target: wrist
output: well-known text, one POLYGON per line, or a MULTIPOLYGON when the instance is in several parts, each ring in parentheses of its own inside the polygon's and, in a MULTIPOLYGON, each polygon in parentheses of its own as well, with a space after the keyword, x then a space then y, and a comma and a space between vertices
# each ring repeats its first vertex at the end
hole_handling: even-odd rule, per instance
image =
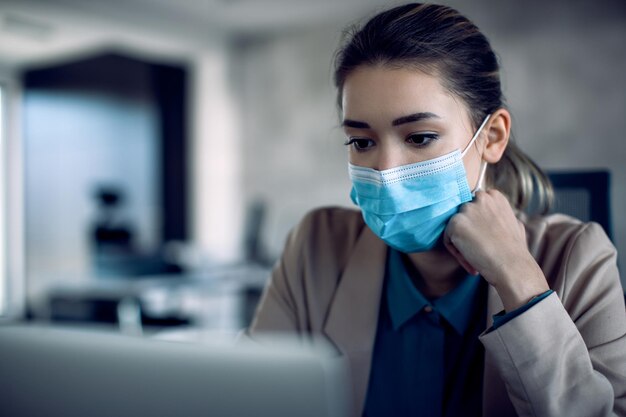
POLYGON ((510 312, 526 304, 535 297, 544 293, 550 289, 541 269, 533 259, 532 262, 525 262, 520 265, 512 265, 506 272, 502 274, 501 279, 496 282, 494 286, 502 301, 505 311, 510 312))

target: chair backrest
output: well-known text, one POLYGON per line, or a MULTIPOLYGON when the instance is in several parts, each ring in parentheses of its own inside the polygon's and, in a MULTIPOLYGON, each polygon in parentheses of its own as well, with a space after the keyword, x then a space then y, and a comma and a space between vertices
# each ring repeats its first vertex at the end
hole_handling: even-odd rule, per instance
POLYGON ((613 239, 610 206, 610 172, 606 170, 596 170, 592 171, 548 171, 547 173, 554 187, 555 195, 554 204, 550 212, 558 212, 570 215, 584 221, 593 221, 598 223, 603 227, 609 238, 613 239))
MULTIPOLYGON (((570 215, 584 221, 593 221, 601 225, 610 239, 613 240, 610 204, 610 184, 611 176, 609 170, 595 170, 591 171, 546 171, 554 187, 555 200, 550 212, 557 212, 570 215)), ((624 296, 626 302, 626 290, 624 296)))

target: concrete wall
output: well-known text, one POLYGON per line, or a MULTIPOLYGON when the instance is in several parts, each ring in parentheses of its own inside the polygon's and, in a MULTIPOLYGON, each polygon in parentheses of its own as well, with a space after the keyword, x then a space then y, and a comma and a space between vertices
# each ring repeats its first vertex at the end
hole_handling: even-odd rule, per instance
POLYGON ((334 104, 334 92, 330 82, 330 61, 334 46, 339 39, 336 31, 321 31, 269 39, 259 42, 244 42, 236 47, 233 79, 240 102, 242 175, 241 184, 247 205, 258 199, 267 204, 268 216, 264 231, 264 239, 271 254, 275 257, 280 253, 286 234, 308 210, 317 206, 333 204, 349 205, 348 192, 350 185, 347 175, 346 154, 343 133, 339 127, 334 104))
MULTIPOLYGON (((620 253, 626 253, 626 220, 622 214, 626 205, 626 177, 624 133, 626 129, 626 53, 623 45, 626 38, 626 3, 617 1, 591 2, 558 0, 547 2, 446 2, 469 16, 490 39, 501 59, 504 90, 514 117, 513 126, 519 145, 545 169, 575 169, 608 168, 613 174, 613 214, 615 242, 620 253)), ((269 212, 264 237, 270 250, 275 256, 279 254, 287 231, 311 208, 330 204, 349 205, 346 155, 334 105, 335 93, 331 85, 331 58, 340 36, 341 27, 331 26, 308 31, 241 40, 235 44, 232 79, 241 114, 242 186, 246 200, 261 199, 267 202, 269 212)))

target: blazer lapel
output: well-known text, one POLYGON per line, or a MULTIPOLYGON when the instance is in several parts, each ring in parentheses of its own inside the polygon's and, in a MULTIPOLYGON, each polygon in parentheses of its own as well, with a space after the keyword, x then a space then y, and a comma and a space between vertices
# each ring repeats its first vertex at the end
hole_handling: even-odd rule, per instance
POLYGON ((377 326, 382 287, 384 278, 387 247, 368 227, 364 228, 358 239, 342 274, 329 311, 324 328, 325 334, 349 360, 354 403, 358 409, 354 410, 354 415, 361 416, 367 391, 373 347, 377 326))

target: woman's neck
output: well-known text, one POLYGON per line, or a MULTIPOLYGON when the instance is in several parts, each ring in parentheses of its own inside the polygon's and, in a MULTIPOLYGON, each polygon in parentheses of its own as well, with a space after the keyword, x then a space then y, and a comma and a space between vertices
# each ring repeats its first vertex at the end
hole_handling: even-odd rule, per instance
POLYGON ((437 298, 443 296, 453 289, 463 280, 466 275, 465 271, 451 254, 443 247, 424 252, 414 253, 407 254, 405 260, 407 269, 414 284, 423 295, 430 298, 437 298))

